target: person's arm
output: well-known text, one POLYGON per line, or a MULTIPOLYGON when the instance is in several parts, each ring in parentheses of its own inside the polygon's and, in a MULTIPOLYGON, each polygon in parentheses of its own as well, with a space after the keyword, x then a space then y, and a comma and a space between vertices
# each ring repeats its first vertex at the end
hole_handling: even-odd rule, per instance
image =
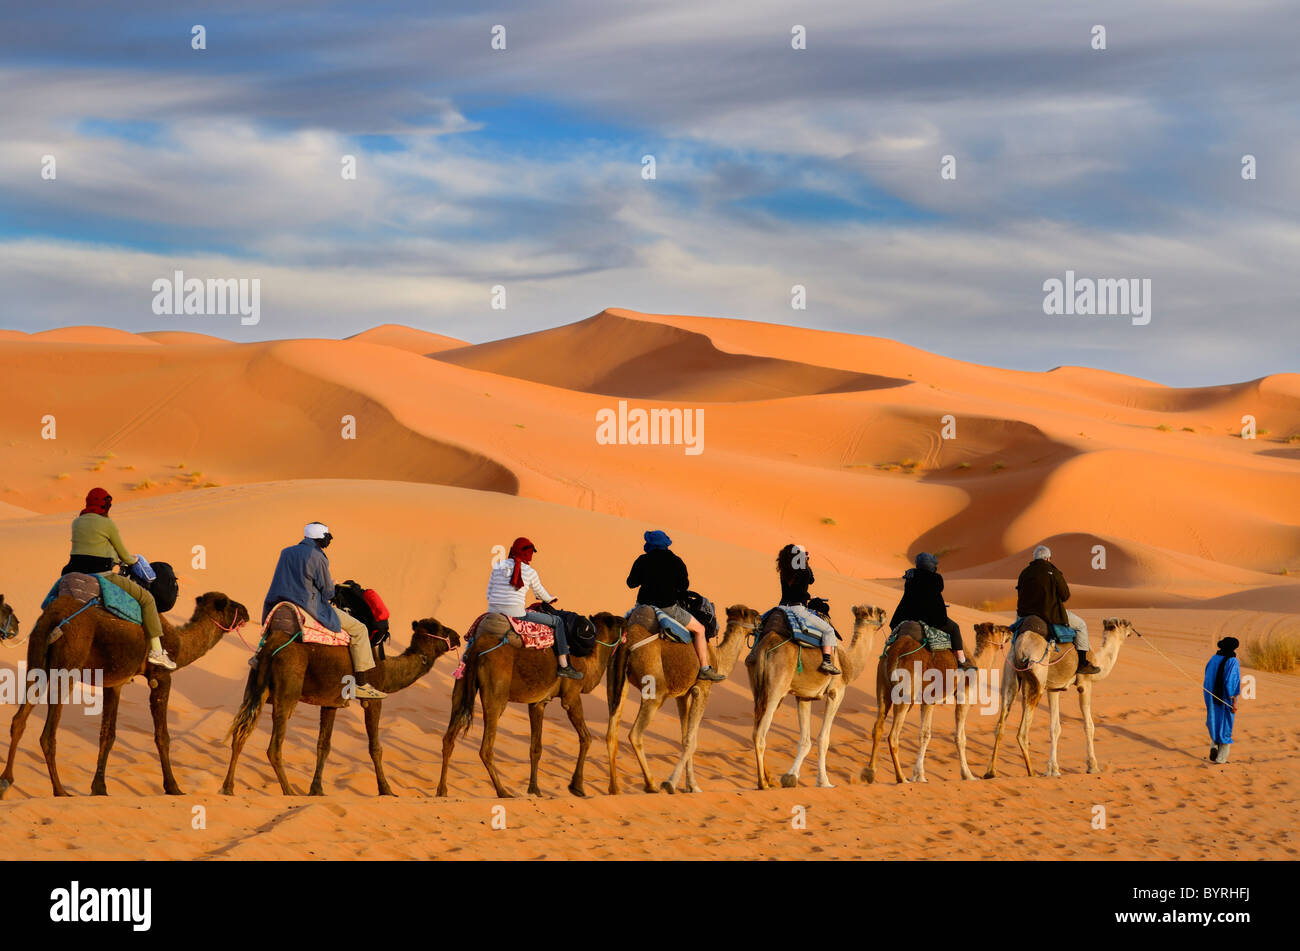
POLYGON ((311 576, 322 596, 327 601, 331 601, 335 593, 335 587, 330 575, 327 562, 324 555, 318 551, 313 553, 311 558, 312 566, 311 576))
POLYGON ((628 588, 637 588, 641 586, 645 555, 641 555, 636 558, 632 566, 626 583, 628 588))
POLYGON ((1225 658, 1224 663, 1230 664, 1225 677, 1225 691, 1231 701, 1231 711, 1236 714, 1241 685, 1239 661, 1235 658, 1225 658))
POLYGON ((530 587, 542 602, 549 603, 556 600, 546 589, 542 583, 540 577, 535 569, 528 565, 524 565, 522 570, 523 580, 530 587))
POLYGON ((1056 583, 1057 593, 1059 601, 1063 604, 1069 600, 1070 596, 1070 590, 1062 572, 1059 569, 1054 572, 1056 583))
POLYGON ((679 579, 680 589, 680 594, 684 596, 690 589, 690 584, 688 570, 684 561, 678 556, 677 561, 680 573, 679 579))
POLYGON ((133 564, 136 558, 126 547, 114 522, 106 518, 105 536, 117 554, 120 561, 126 564, 133 564))

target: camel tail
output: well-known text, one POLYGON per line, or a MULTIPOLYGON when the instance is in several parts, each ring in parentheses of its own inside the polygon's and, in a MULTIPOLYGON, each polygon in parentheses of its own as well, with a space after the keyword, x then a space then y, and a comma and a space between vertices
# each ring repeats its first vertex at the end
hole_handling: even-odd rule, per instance
POLYGON ((467 735, 473 723, 475 699, 478 692, 477 668, 479 652, 472 648, 464 655, 464 667, 461 679, 457 682, 453 692, 453 708, 447 731, 450 736, 467 735))
POLYGON ((607 675, 607 705, 611 714, 624 694, 627 678, 627 670, 630 654, 627 642, 621 642, 616 648, 609 665, 607 675))
POLYGON ((257 667, 250 671, 242 701, 227 735, 227 739, 233 739, 242 744, 253 731, 271 688, 271 670, 272 664, 270 658, 261 658, 257 667))
POLYGON ((54 616, 48 611, 44 611, 35 623, 27 641, 27 653, 26 662, 28 670, 44 669, 46 665, 48 637, 55 624, 62 619, 54 616))
POLYGON ((1018 690, 1023 692, 1023 698, 1025 703, 1031 707, 1037 704, 1041 698, 1040 686, 1037 678, 1030 676, 1023 676, 1018 678, 1018 690))

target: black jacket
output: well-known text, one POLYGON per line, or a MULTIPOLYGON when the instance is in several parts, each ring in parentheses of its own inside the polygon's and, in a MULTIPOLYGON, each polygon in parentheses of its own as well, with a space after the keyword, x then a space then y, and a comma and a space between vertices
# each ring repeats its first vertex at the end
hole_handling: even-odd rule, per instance
POLYGON ((914 567, 906 572, 903 596, 890 622, 891 629, 905 621, 919 621, 936 628, 944 628, 949 621, 942 593, 944 584, 940 573, 914 567))
POLYGON ((810 597, 809 590, 815 579, 810 566, 792 570, 788 579, 782 578, 781 583, 781 605, 807 605, 810 597))
POLYGON ((686 565, 676 554, 667 549, 656 549, 638 556, 627 579, 627 587, 640 587, 636 603, 652 605, 663 608, 677 605, 689 591, 689 579, 686 565))
POLYGON ((1069 625, 1064 603, 1070 598, 1070 592, 1062 572, 1048 560, 1036 559, 1021 572, 1017 584, 1018 597, 1017 612, 1020 616, 1036 615, 1051 624, 1069 625))

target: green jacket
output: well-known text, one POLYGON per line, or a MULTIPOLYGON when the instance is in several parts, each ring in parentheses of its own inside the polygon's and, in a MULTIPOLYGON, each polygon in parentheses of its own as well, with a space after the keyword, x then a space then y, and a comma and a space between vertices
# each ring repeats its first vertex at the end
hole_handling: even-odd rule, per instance
POLYGON ((130 563, 134 561, 134 556, 125 545, 114 522, 106 516, 93 513, 78 515, 72 524, 71 537, 71 554, 98 557, 115 558, 120 561, 130 563))

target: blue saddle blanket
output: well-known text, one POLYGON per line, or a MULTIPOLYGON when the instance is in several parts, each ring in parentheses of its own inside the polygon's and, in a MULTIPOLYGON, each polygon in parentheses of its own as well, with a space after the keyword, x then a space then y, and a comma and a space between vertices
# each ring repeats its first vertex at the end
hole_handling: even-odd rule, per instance
POLYGON ((658 606, 637 604, 625 614, 625 620, 640 607, 652 607, 655 612, 659 625, 661 634, 673 640, 683 643, 689 643, 693 642, 693 636, 688 629, 658 606))
POLYGON ((792 637, 798 643, 820 649, 822 645, 822 640, 819 634, 809 629, 802 618, 788 606, 780 605, 771 609, 763 615, 760 624, 759 630, 762 631, 769 616, 777 610, 782 610, 786 616, 792 637))
MULTIPOLYGON (((100 590, 99 602, 106 609, 124 620, 137 624, 142 624, 143 620, 142 610, 138 602, 128 593, 114 584, 103 575, 96 575, 100 590)), ((43 601, 41 606, 43 611, 57 597, 62 579, 59 579, 53 586, 43 601)))
MULTIPOLYGON (((1075 630, 1065 625, 1055 625, 1049 625, 1052 632, 1053 639, 1061 643, 1073 643, 1075 639, 1076 634, 1075 630)), ((1018 618, 1010 627, 1014 635, 1019 635, 1020 631, 1026 618, 1018 618)))

